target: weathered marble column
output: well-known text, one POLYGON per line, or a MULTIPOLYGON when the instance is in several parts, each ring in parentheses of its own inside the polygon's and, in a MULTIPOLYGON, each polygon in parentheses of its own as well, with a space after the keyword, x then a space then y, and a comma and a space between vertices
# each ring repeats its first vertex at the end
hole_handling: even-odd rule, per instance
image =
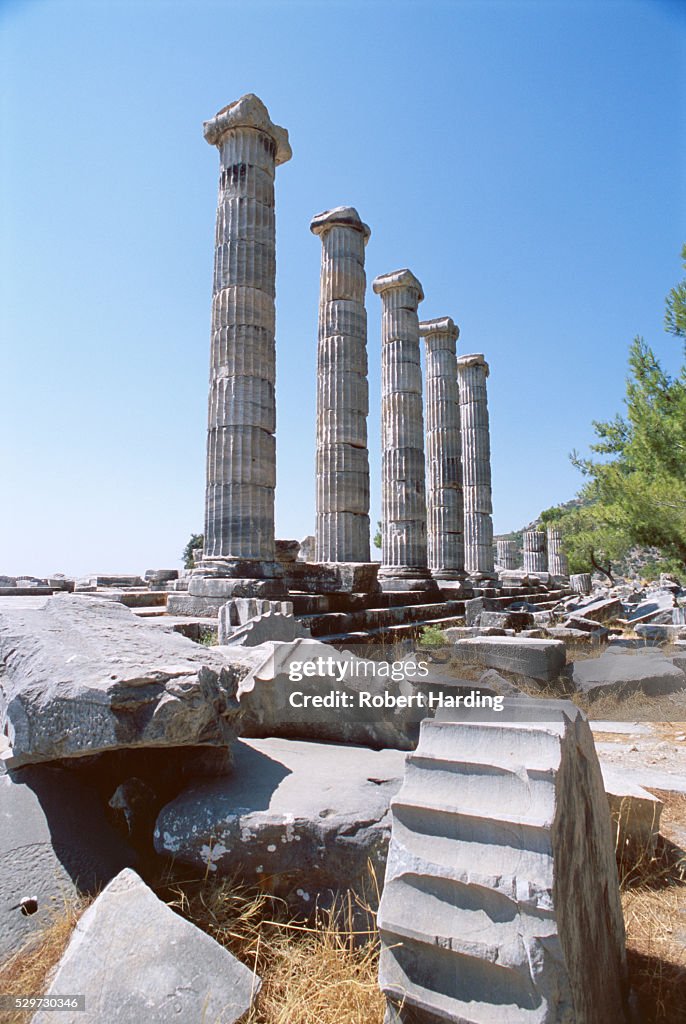
POLYGON ((250 93, 226 107, 204 125, 205 140, 219 149, 220 165, 212 310, 205 533, 203 566, 229 576, 253 578, 278 576, 274 545, 275 437, 275 236, 274 187, 275 167, 291 158, 287 130, 273 124, 263 103, 250 93))
POLYGON ((558 528, 550 527, 547 530, 548 569, 551 574, 565 576, 569 574, 568 560, 562 549, 562 533, 558 528))
POLYGON ((463 498, 462 492, 460 411, 457 375, 456 346, 459 330, 450 317, 420 322, 419 331, 425 342, 426 398, 426 435, 428 566, 434 578, 442 580, 458 580, 464 578, 463 498))
POLYGON ((497 540, 497 561, 501 568, 505 570, 515 570, 517 567, 517 553, 514 541, 510 540, 497 540))
POLYGON ((482 354, 468 354, 457 358, 460 401, 462 443, 462 472, 464 507, 465 568, 471 579, 477 581, 495 579, 493 547, 492 506, 489 421, 486 381, 490 370, 482 354))
POLYGON ((316 562, 370 562, 369 480, 369 461, 367 445, 368 385, 367 376, 367 332, 365 304, 365 247, 371 232, 353 207, 340 207, 314 216, 310 228, 322 241, 317 373, 316 531, 316 562))
POLYGON ((525 572, 544 572, 548 571, 548 562, 546 546, 546 536, 543 531, 535 530, 523 532, 523 559, 525 572))
POLYGON ((405 269, 377 277, 373 283, 374 292, 382 298, 382 563, 378 579, 384 590, 437 590, 427 568, 426 505, 422 384, 417 307, 424 297, 421 285, 409 270, 405 269))

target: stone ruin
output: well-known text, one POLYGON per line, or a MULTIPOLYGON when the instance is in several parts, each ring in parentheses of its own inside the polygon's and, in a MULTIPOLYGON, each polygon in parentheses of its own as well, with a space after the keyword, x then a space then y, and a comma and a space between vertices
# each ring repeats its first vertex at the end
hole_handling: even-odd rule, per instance
MULTIPOLYGON (((381 987, 387 998, 386 1024, 596 1024, 628 1021, 624 935, 613 850, 627 824, 615 810, 631 799, 641 848, 654 841, 661 803, 637 786, 602 775, 588 722, 573 704, 529 697, 519 686, 547 687, 561 680, 591 700, 610 692, 676 693, 686 688, 686 656, 608 647, 604 657, 567 664, 568 644, 611 640, 622 615, 639 636, 686 640, 680 587, 627 600, 594 593, 588 574, 569 577, 557 528, 526 530, 522 569, 513 541, 493 538, 487 364, 482 354, 457 355, 458 328, 450 316, 419 320, 424 288, 408 268, 374 278, 382 312, 382 563, 370 562, 367 342, 365 254, 371 231, 351 206, 336 207, 312 218, 322 249, 317 361, 316 527, 302 542, 275 539, 275 169, 292 156, 286 130, 273 124, 261 100, 248 94, 205 124, 205 139, 220 151, 220 176, 213 294, 204 548, 189 573, 154 568, 142 576, 94 575, 83 580, 0 577, 0 820, 0 955, 9 955, 47 918, 51 901, 103 890, 81 921, 51 981, 50 993, 80 990, 101 1020, 109 1005, 128 1000, 121 1024, 198 1018, 207 1009, 225 1024, 239 1020, 259 990, 260 979, 200 930, 172 914, 145 884, 147 857, 160 856, 210 877, 244 876, 307 913, 334 894, 362 886, 371 863, 380 883, 381 987), (428 622, 442 626, 456 664, 480 667, 479 691, 506 698, 503 721, 407 713, 401 703, 433 686, 447 698, 473 690, 474 683, 439 674, 418 682, 405 666, 382 688, 399 706, 380 717, 334 717, 323 706, 314 714, 287 708, 292 665, 331 659, 351 670, 337 692, 354 699, 369 683, 352 670, 372 664, 346 649, 356 643, 412 637, 428 622), (132 972, 115 971, 142 936, 149 936, 132 972), (106 938, 112 954, 105 970, 99 951, 106 938)), ((314 701, 336 678, 323 668, 297 685, 314 701)))
MULTIPOLYGON (((186 592, 169 594, 168 614, 214 618, 229 598, 291 599, 295 614, 314 635, 347 642, 414 634, 424 623, 452 624, 464 612, 464 600, 481 595, 512 600, 532 594, 534 602, 551 582, 544 545, 518 575, 512 552, 502 552, 501 569, 513 573, 504 592, 494 563, 489 422, 487 392, 488 365, 481 354, 457 355, 458 328, 450 316, 420 321, 418 309, 424 298, 423 286, 408 268, 377 276, 372 286, 381 303, 381 368, 382 564, 370 562, 370 499, 368 433, 368 374, 365 254, 371 231, 352 206, 339 206, 314 216, 309 227, 322 243, 317 352, 316 489, 314 557, 308 543, 307 559, 288 549, 289 542, 275 541, 274 510, 276 472, 275 327, 275 170, 292 157, 286 129, 274 124, 260 99, 249 94, 224 109, 204 125, 205 139, 219 151, 220 169, 212 311, 204 548, 186 582, 186 592), (425 348, 426 382, 422 381, 421 342, 425 348)), ((558 542, 553 566, 555 598, 568 593, 558 542)))

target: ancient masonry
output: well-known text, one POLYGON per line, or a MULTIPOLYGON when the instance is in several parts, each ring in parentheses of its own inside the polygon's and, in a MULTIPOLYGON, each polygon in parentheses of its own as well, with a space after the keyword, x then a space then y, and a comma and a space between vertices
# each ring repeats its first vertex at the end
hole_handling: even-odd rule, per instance
POLYGON ((205 139, 220 150, 220 173, 212 312, 204 564, 226 570, 226 576, 268 577, 275 558, 274 537, 275 449, 276 408, 275 401, 275 234, 274 189, 275 167, 291 159, 287 130, 273 124, 263 103, 256 96, 248 95, 226 107, 204 125, 205 139))
POLYGON ((600 769, 588 722, 570 702, 530 701, 523 712, 514 701, 506 701, 504 721, 450 721, 447 712, 422 722, 418 748, 407 756, 404 785, 392 802, 392 834, 378 919, 381 941, 379 982, 388 999, 387 1024, 468 1024, 539 1024, 627 1022, 624 929, 607 804, 600 769))
POLYGON ((456 346, 459 330, 450 317, 420 322, 419 331, 425 342, 426 390, 426 462, 428 473, 427 490, 428 566, 434 578, 441 580, 459 580, 465 578, 463 524, 462 461, 459 393, 457 375, 456 346))
MULTIPOLYGON (((168 598, 169 613, 215 616, 228 599, 280 600, 299 593, 299 607, 327 611, 335 602, 313 600, 326 594, 375 595, 380 587, 390 595, 383 607, 415 605, 417 598, 401 599, 404 592, 442 593, 443 600, 496 588, 493 543, 489 422, 486 383, 489 369, 483 355, 456 356, 457 327, 449 316, 419 323, 418 306, 424 297, 421 284, 407 268, 377 277, 373 286, 382 303, 382 564, 370 563, 370 480, 367 423, 368 405, 365 249, 371 232, 352 206, 335 207, 313 217, 310 227, 322 246, 317 361, 316 531, 314 553, 297 561, 297 542, 275 542, 274 516, 276 472, 275 331, 275 168, 292 157, 286 129, 274 124, 260 98, 248 93, 204 124, 204 138, 220 152, 220 171, 212 308, 204 547, 184 587, 168 598), (426 437, 419 337, 426 341, 426 437)), ((499 566, 514 569, 514 552, 499 548, 499 566)), ((336 614, 350 610, 339 601, 336 614)))
POLYGON ((457 360, 460 401, 462 444, 462 478, 463 484, 465 569, 474 582, 495 579, 493 548, 492 506, 489 421, 486 384, 489 368, 482 354, 461 355, 457 360))
POLYGON ((529 573, 542 572, 548 571, 548 557, 546 545, 546 534, 542 531, 532 530, 524 532, 523 537, 523 562, 524 571, 529 573))
POLYGON ((317 365, 316 538, 316 562, 370 562, 369 482, 369 462, 367 444, 368 386, 367 375, 367 330, 365 304, 365 247, 371 231, 352 207, 340 207, 315 216, 310 225, 312 231, 322 239, 322 252, 317 365))
POLYGON ((409 270, 403 269, 376 278, 373 283, 374 292, 382 298, 382 565, 378 578, 383 588, 389 590, 428 590, 437 587, 431 579, 427 564, 426 504, 422 383, 420 359, 418 305, 424 298, 421 284, 409 270))
POLYGON ((562 535, 560 530, 556 528, 550 527, 547 531, 548 569, 553 575, 564 576, 568 576, 568 562, 567 557, 562 550, 562 535))
POLYGON ((512 571, 517 568, 517 552, 515 542, 511 540, 497 540, 497 562, 501 569, 512 571))

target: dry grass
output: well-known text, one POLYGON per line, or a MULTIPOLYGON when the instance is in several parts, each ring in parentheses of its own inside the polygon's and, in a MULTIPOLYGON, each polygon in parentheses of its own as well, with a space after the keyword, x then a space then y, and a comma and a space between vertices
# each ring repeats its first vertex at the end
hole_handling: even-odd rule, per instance
POLYGON ((378 958, 378 938, 370 909, 352 898, 316 913, 311 923, 295 920, 284 902, 262 891, 246 888, 231 878, 208 883, 206 879, 186 882, 174 887, 171 905, 227 948, 243 963, 256 970, 262 979, 262 989, 251 1011, 245 1019, 245 1024, 382 1024, 385 1003, 377 982, 378 958))
MULTIPOLYGON (((54 909, 51 922, 27 941, 26 945, 6 961, 0 964, 0 993, 14 995, 41 995, 47 990, 49 974, 59 961, 67 945, 77 921, 90 901, 85 900, 66 902, 60 907, 54 909)), ((0 1024, 28 1024, 34 1011, 0 1011, 0 1024)))
POLYGON ((662 832, 655 857, 647 857, 624 873, 622 880, 622 900, 627 936, 627 953, 630 981, 638 1006, 638 1018, 642 1024, 683 1024, 686 1020, 686 860, 681 850, 668 839, 670 832, 676 835, 686 822, 686 795, 669 792, 654 791, 664 803, 662 818, 662 832))

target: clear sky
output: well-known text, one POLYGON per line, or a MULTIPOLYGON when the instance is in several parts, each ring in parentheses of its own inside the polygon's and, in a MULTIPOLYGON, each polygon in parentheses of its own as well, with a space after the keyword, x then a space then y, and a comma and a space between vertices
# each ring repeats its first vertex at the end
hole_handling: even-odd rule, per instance
MULTIPOLYGON (((674 371, 680 348, 662 331, 663 296, 679 278, 684 226, 686 4, 656 0, 585 2, 266 2, 0 0, 2 115, 0 303, 0 573, 135 571, 176 565, 189 533, 202 530, 210 303, 218 155, 202 138, 202 121, 245 92, 256 92, 290 134, 294 159, 277 170, 277 277, 278 427, 277 537, 300 537, 314 530, 315 365, 320 243, 308 230, 312 214, 337 205, 354 205, 373 230, 367 251, 367 278, 407 265, 425 286, 421 317, 452 316, 461 327, 460 352, 484 351, 491 367, 490 393, 496 532, 518 528, 550 505, 571 498, 581 482, 567 455, 592 441, 591 420, 611 417, 621 407, 628 343, 641 332, 674 371)), ((368 287, 372 519, 379 518, 380 301, 368 287)))

